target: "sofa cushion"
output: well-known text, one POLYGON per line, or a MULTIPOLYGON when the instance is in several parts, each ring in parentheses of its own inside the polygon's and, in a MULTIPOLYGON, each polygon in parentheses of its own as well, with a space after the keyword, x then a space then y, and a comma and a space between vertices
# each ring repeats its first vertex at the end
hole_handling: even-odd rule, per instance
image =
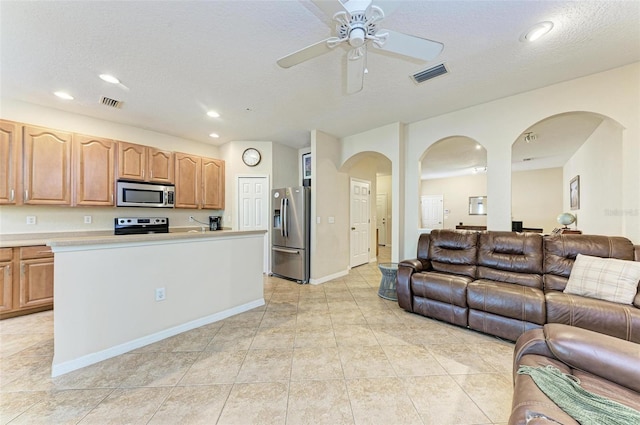
POLYGON ((540 328, 541 326, 537 324, 490 313, 483 311, 469 309, 468 314, 468 326, 472 329, 513 341, 516 341, 522 334, 528 330, 540 328))
POLYGON ((467 308, 466 297, 466 293, 467 285, 473 280, 468 277, 435 272, 425 272, 412 275, 411 282, 412 293, 417 297, 425 298, 447 303, 467 308))
POLYGON ((484 280, 480 279, 470 283, 467 288, 467 303, 470 309, 488 312, 510 318, 543 325, 546 321, 545 298, 543 291, 539 289, 514 284, 484 280))
POLYGON ((545 294, 546 304, 547 323, 557 323, 574 326, 609 335, 622 339, 640 343, 640 309, 632 306, 579 296, 556 291, 549 291, 545 294))
POLYGON ((429 253, 428 258, 431 262, 433 270, 476 278, 476 263, 478 232, 448 230, 444 229, 437 229, 430 232, 429 253))
POLYGON ((543 257, 543 239, 540 234, 530 233, 500 232, 488 232, 479 235, 478 264, 477 278, 513 283, 542 289, 543 257))
POLYGON ((460 326, 467 326, 467 322, 468 308, 454 305, 449 303, 418 297, 414 297, 412 301, 413 307, 413 311, 426 317, 429 317, 441 320, 460 326))
POLYGON ((573 266, 564 293, 579 295, 625 304, 632 304, 638 290, 638 284, 640 280, 640 263, 636 262, 609 258, 594 257, 586 255, 578 254, 573 266))
POLYGON ((562 291, 565 287, 575 260, 578 254, 594 256, 605 258, 616 258, 624 260, 635 260, 635 251, 633 243, 624 237, 613 237, 594 235, 581 235, 562 234, 544 236, 544 288, 562 291))

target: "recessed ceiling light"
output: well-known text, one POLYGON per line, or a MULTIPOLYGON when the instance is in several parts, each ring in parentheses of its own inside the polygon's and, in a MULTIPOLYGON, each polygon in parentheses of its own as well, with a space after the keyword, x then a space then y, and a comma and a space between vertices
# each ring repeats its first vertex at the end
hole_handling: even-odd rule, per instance
POLYGON ((209 136, 213 138, 219 138, 220 136, 216 133, 210 133, 209 136))
POLYGON ((120 82, 121 81, 117 78, 111 75, 107 74, 100 74, 99 77, 100 78, 104 81, 107 82, 114 84, 119 84, 120 82))
POLYGON ((59 91, 56 92, 54 92, 54 95, 62 99, 67 100, 72 100, 75 98, 69 94, 65 92, 59 91))
POLYGON ((210 117, 216 118, 220 117, 220 114, 218 112, 211 110, 212 111, 208 111, 207 114, 210 117))
POLYGON ((536 24, 531 27, 520 36, 520 41, 527 41, 532 42, 537 40, 551 31, 554 25, 551 21, 545 21, 536 24))
POLYGON ((482 146, 479 144, 478 143, 475 147, 476 150, 478 150, 482 149, 482 146))

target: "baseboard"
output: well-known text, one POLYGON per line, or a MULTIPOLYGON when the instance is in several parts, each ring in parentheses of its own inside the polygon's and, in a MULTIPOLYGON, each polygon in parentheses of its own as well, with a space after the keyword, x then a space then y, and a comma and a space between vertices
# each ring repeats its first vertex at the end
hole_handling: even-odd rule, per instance
POLYGON ((312 284, 316 285, 324 283, 334 279, 342 277, 348 275, 349 271, 348 269, 346 270, 316 279, 310 279, 310 284, 312 284))
POLYGON ((52 377, 59 376, 70 372, 125 353, 130 351, 162 340, 199 327, 222 320, 227 318, 264 305, 265 301, 261 298, 239 306, 238 306, 198 319, 152 334, 94 353, 86 355, 70 361, 52 365, 52 377))

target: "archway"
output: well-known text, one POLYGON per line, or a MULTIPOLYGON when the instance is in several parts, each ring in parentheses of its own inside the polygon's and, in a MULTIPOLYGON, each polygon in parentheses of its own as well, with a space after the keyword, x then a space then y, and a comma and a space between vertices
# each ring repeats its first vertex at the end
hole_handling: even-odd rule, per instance
POLYGON ((417 226, 426 231, 436 228, 466 228, 479 229, 486 228, 487 206, 487 181, 486 177, 487 169, 487 156, 486 149, 479 143, 470 137, 462 136, 450 136, 437 141, 428 148, 421 157, 420 190, 420 222, 417 226), (481 208, 469 209, 472 204, 481 208))

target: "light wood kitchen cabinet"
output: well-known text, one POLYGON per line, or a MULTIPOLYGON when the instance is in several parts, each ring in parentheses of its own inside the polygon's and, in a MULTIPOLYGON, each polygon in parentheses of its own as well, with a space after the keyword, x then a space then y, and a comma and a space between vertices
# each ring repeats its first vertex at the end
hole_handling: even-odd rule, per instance
POLYGON ((74 205, 91 206, 114 206, 114 174, 116 155, 116 143, 112 140, 96 138, 82 135, 74 135, 73 157, 74 167, 74 205))
POLYGON ((124 142, 119 142, 118 167, 118 179, 141 181, 145 181, 174 184, 174 156, 173 152, 167 151, 145 146, 124 142))
POLYGON ((224 209, 225 195, 225 164, 222 160, 206 158, 202 158, 202 181, 203 188, 202 192, 203 196, 202 201, 202 208, 207 209, 224 209))
POLYGON ((202 162, 200 157, 181 153, 175 153, 175 208, 200 208, 201 196, 201 166, 202 162))
POLYGON ((3 312, 11 310, 13 305, 12 299, 13 289, 13 248, 1 248, 0 251, 0 312, 3 312))
POLYGON ((22 135, 24 154, 23 160, 24 193, 23 204, 52 205, 71 205, 71 158, 72 138, 71 133, 62 132, 38 127, 24 126, 22 135))
POLYGON ((51 309, 53 305, 54 271, 54 257, 50 247, 44 246, 29 246, 27 247, 6 248, 0 249, 0 270, 2 274, 2 302, 0 306, 0 319, 51 309))
POLYGON ((20 175, 21 171, 20 161, 21 157, 20 126, 18 123, 2 120, 0 120, 0 204, 11 205, 16 205, 21 203, 20 175))

